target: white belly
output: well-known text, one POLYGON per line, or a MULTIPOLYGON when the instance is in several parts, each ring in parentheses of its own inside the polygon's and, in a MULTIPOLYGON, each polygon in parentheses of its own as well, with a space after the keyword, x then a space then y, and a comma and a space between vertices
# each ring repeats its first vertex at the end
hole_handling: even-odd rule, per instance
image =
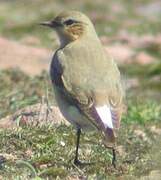
POLYGON ((71 123, 77 128, 80 128, 84 130, 94 130, 95 128, 92 124, 85 116, 81 114, 79 110, 74 106, 70 104, 64 99, 62 97, 59 91, 55 88, 54 87, 55 96, 56 100, 61 112, 65 118, 67 120, 71 123))

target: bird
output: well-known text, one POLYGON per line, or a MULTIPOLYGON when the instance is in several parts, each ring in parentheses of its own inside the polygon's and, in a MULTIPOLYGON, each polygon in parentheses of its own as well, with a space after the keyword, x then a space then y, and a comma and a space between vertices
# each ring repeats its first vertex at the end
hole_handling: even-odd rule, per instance
POLYGON ((99 38, 98 37, 93 24, 89 18, 83 13, 78 11, 68 10, 59 13, 54 19, 40 23, 40 25, 49 27, 55 31, 59 39, 60 44, 58 48, 54 53, 50 67, 50 73, 51 81, 53 85, 56 99, 59 108, 64 117, 71 123, 73 124, 76 129, 76 134, 77 134, 75 155, 74 162, 75 165, 81 165, 82 163, 79 159, 79 151, 80 137, 82 130, 86 132, 93 130, 99 131, 103 139, 104 145, 108 148, 112 149, 113 158, 112 159, 112 164, 116 167, 116 142, 118 130, 120 126, 120 123, 123 110, 123 103, 124 91, 122 86, 120 73, 116 63, 110 55, 105 50, 99 38))

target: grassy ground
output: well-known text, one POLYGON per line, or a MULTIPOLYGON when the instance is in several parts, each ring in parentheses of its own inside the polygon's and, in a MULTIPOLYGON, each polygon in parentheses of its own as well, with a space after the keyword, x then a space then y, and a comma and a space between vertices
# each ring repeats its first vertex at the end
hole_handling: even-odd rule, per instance
MULTIPOLYGON (((111 152, 103 147, 99 134, 94 133, 88 134, 83 134, 81 142, 80 158, 85 161, 95 162, 89 166, 77 167, 71 162, 74 156, 75 146, 75 132, 73 128, 62 125, 56 128, 52 127, 20 127, 14 130, 0 130, 0 154, 5 155, 8 160, 0 166, 0 179, 29 179, 33 178, 38 179, 60 179, 64 178, 73 179, 77 178, 84 179, 107 179, 107 175, 111 179, 115 179, 119 178, 126 179, 138 179, 148 174, 153 170, 161 170, 161 153, 160 149, 161 143, 161 134, 159 130, 161 127, 161 119, 160 94, 161 86, 159 82, 153 80, 158 76, 160 79, 161 71, 160 61, 161 55, 159 50, 146 49, 148 53, 157 55, 158 63, 147 66, 131 65, 121 65, 120 70, 129 78, 137 78, 139 81, 139 86, 130 88, 127 93, 126 103, 128 107, 128 112, 123 117, 118 139, 118 155, 117 170, 111 166, 111 152)), ((139 14, 137 10, 140 7, 144 7, 153 1, 148 0, 134 1, 133 2, 120 0, 116 3, 112 1, 95 1, 95 4, 91 1, 82 1, 78 2, 70 0, 64 5, 64 1, 54 1, 50 0, 44 1, 40 0, 34 1, 15 1, 1 1, 0 6, 0 35, 8 38, 20 41, 26 37, 31 36, 37 37, 41 42, 36 46, 51 48, 55 46, 53 42, 53 37, 49 31, 45 31, 35 25, 40 21, 52 18, 57 12, 67 8, 77 9, 81 10, 90 16, 94 21, 99 35, 105 35, 113 37, 121 31, 127 30, 129 33, 144 34, 155 34, 159 33, 161 28, 160 19, 161 15, 149 18, 150 17, 139 14), (116 8, 114 4, 119 4, 120 9, 116 8)), ((50 103, 54 103, 48 74, 44 71, 40 76, 30 77, 19 70, 11 69, 0 71, 0 118, 12 113, 21 108, 41 101, 42 97, 48 95, 50 103)))
POLYGON ((138 104, 129 104, 128 114, 123 117, 122 125, 119 133, 118 140, 117 167, 115 170, 111 165, 111 157, 112 159, 111 151, 107 149, 102 145, 100 137, 98 133, 83 133, 81 140, 80 159, 83 161, 90 162, 93 164, 80 167, 76 167, 73 163, 75 148, 75 130, 70 126, 61 125, 57 128, 44 126, 40 128, 34 127, 20 127, 13 130, 0 130, 1 143, 0 144, 1 154, 7 158, 7 161, 1 165, 0 172, 1 176, 7 179, 21 179, 40 178, 45 179, 47 178, 52 179, 57 177, 62 178, 87 178, 91 179, 95 178, 100 179, 106 179, 107 175, 111 179, 115 179, 118 177, 128 178, 132 177, 135 179, 146 175, 153 170, 158 170, 161 168, 160 159, 160 136, 157 131, 157 128, 155 132, 153 127, 161 128, 160 118, 161 110, 158 103, 150 102, 146 104, 142 102, 138 104))

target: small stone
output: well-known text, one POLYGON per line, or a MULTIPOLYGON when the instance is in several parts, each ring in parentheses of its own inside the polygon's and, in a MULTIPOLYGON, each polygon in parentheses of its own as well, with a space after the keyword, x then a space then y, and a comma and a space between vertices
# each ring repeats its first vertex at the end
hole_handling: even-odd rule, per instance
POLYGON ((157 126, 152 126, 150 129, 152 133, 154 133, 158 135, 161 135, 161 129, 156 127, 157 126))
POLYGON ((140 52, 135 58, 136 60, 134 61, 142 65, 150 64, 154 62, 155 60, 155 58, 154 58, 150 55, 144 52, 140 52))
POLYGON ((63 146, 65 146, 65 142, 61 141, 60 142, 61 146, 65 147, 63 146))

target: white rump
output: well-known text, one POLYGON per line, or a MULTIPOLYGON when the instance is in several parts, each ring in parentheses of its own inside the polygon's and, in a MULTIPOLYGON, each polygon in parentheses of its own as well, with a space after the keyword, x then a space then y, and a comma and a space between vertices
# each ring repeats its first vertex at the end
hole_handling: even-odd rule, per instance
POLYGON ((102 105, 104 106, 96 107, 96 110, 100 118, 104 124, 106 128, 108 127, 112 129, 113 129, 113 125, 111 112, 109 107, 106 105, 102 105))

